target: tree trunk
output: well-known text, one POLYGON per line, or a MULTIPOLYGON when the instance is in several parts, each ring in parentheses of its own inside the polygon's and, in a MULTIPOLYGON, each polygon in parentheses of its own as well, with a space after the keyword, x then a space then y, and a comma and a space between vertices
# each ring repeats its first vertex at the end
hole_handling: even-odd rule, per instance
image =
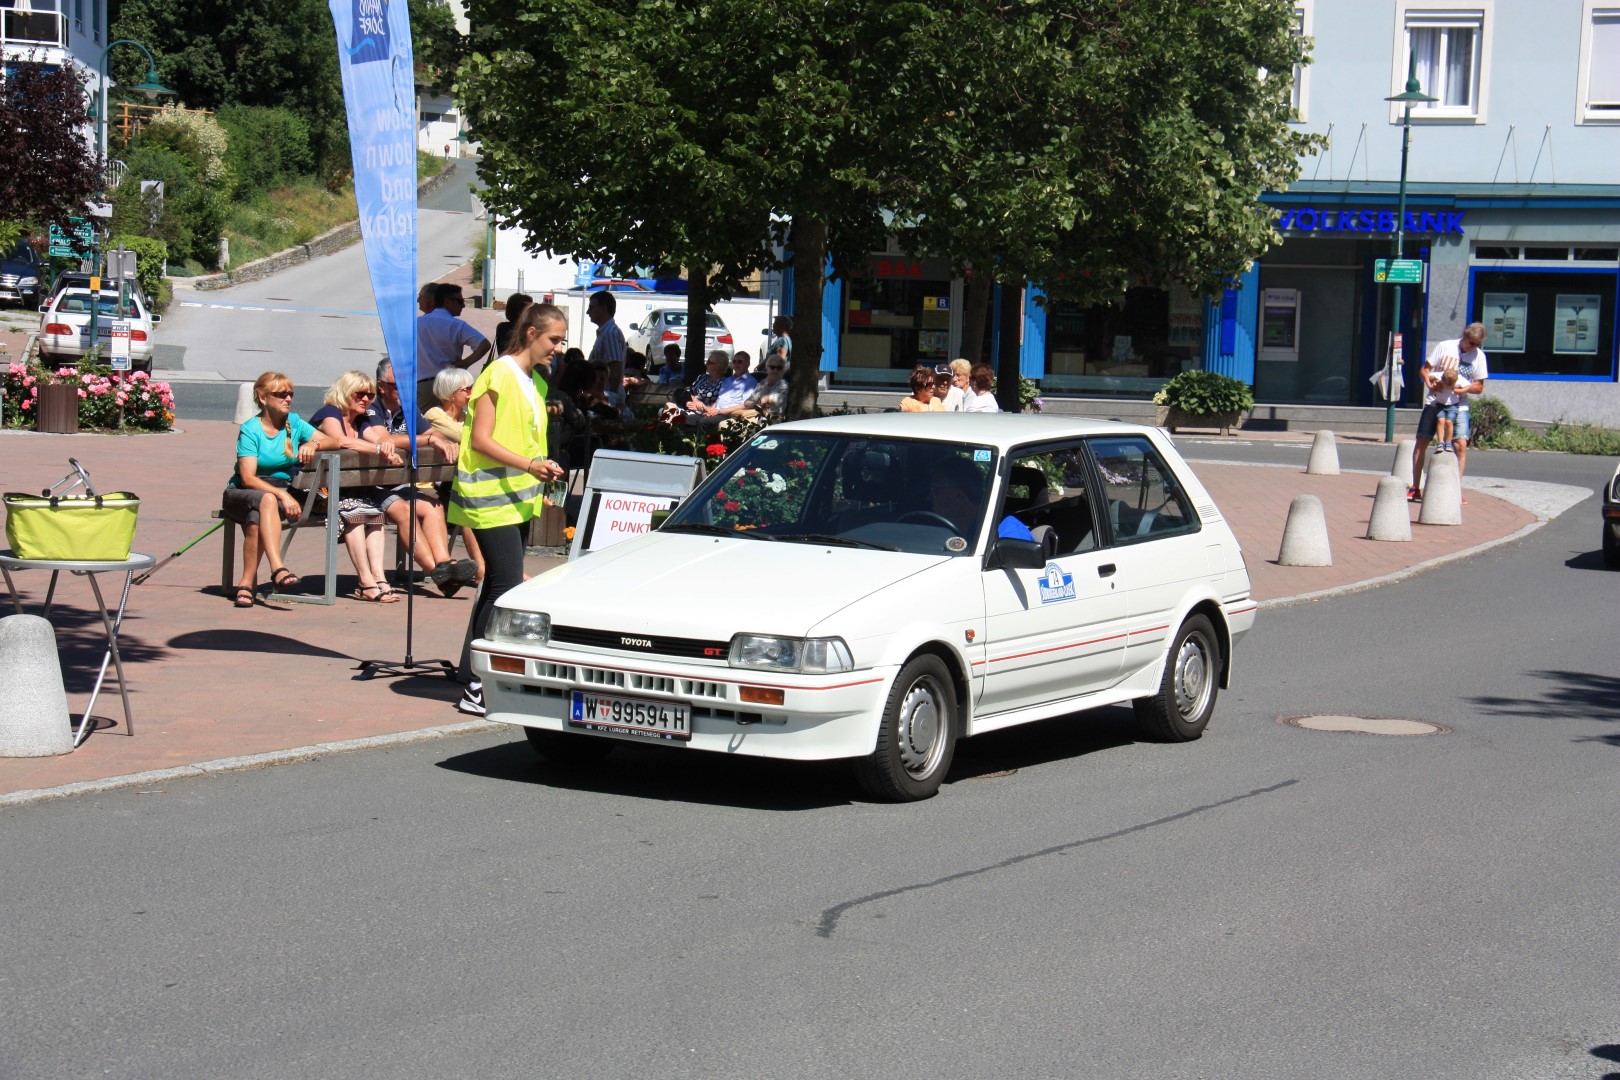
MULTIPOLYGON (((704 371, 707 351, 707 315, 710 304, 707 271, 694 265, 687 270, 689 289, 687 305, 687 330, 683 360, 684 370, 688 384, 704 371)), ((648 370, 650 376, 662 362, 662 345, 654 342, 650 347, 658 350, 657 357, 648 356, 648 370)))
POLYGON ((1022 408, 1019 395, 1021 338, 1023 305, 1023 280, 1001 282, 1000 317, 1000 339, 996 367, 997 371, 996 392, 998 405, 1003 412, 1020 412, 1022 408))
POLYGON ((984 269, 970 272, 967 282, 963 320, 963 336, 961 356, 971 364, 983 363, 985 334, 994 282, 993 275, 984 269))
POLYGON ((793 340, 787 410, 790 420, 814 415, 818 393, 817 387, 822 353, 822 312, 827 250, 828 228, 824 219, 795 214, 790 239, 794 283, 793 340))

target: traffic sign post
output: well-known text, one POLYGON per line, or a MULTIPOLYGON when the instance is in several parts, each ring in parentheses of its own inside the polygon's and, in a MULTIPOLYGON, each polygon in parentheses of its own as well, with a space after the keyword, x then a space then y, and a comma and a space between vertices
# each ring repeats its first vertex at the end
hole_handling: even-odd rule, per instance
POLYGON ((1393 260, 1385 259, 1375 260, 1375 282, 1382 284, 1422 284, 1424 275, 1424 264, 1422 260, 1402 259, 1398 258, 1393 260))
POLYGON ((115 371, 128 371, 131 367, 130 351, 131 327, 129 321, 114 321, 111 325, 111 331, 109 355, 110 368, 115 371))
POLYGON ((55 224, 50 224, 48 254, 53 257, 73 257, 92 250, 94 246, 94 227, 92 223, 81 218, 72 218, 71 222, 73 231, 71 236, 60 231, 55 224))

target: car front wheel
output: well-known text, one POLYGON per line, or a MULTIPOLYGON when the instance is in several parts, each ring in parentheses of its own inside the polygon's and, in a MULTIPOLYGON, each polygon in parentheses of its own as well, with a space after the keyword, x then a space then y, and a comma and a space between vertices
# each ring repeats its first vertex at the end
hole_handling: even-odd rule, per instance
POLYGON ((1603 527, 1602 552, 1604 562, 1607 567, 1613 569, 1620 568, 1620 537, 1617 533, 1616 526, 1605 522, 1603 527))
POLYGON ((959 725, 955 683, 947 666, 935 655, 913 657, 902 669, 887 700, 876 746, 871 754, 854 762, 857 781, 870 797, 884 801, 902 802, 926 799, 936 794, 951 764, 959 725))
POLYGON ((1212 714, 1216 698, 1222 662, 1218 636, 1208 618, 1200 614, 1191 616, 1180 627, 1169 651, 1159 689, 1153 696, 1134 700, 1133 706, 1139 727, 1146 736, 1161 741, 1190 741, 1201 736, 1212 714))

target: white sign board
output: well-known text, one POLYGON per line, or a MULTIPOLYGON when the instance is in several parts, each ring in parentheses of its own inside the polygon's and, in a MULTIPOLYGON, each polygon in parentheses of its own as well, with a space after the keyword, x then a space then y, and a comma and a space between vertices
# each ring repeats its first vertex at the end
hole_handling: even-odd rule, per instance
POLYGON ((593 456, 570 553, 571 560, 649 532, 653 513, 679 504, 704 476, 704 464, 696 458, 600 449, 593 456))
POLYGON ((1601 296, 1593 294, 1560 294, 1556 296, 1553 349, 1554 354, 1596 354, 1598 350, 1597 322, 1601 307, 1601 296))
POLYGON ((1483 295, 1482 312, 1492 352, 1525 352, 1527 347, 1527 326, 1528 294, 1521 292, 1488 292, 1483 295))
POLYGON ((126 321, 116 321, 111 324, 110 333, 109 365, 113 371, 130 371, 130 323, 126 321))

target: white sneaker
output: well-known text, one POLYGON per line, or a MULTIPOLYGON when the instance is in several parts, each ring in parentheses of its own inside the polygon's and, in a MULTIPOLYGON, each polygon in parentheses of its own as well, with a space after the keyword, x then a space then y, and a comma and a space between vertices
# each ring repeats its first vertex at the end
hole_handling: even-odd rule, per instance
POLYGON ((474 681, 465 688, 463 697, 457 702, 457 707, 461 712, 477 716, 482 716, 486 714, 481 681, 474 681))

